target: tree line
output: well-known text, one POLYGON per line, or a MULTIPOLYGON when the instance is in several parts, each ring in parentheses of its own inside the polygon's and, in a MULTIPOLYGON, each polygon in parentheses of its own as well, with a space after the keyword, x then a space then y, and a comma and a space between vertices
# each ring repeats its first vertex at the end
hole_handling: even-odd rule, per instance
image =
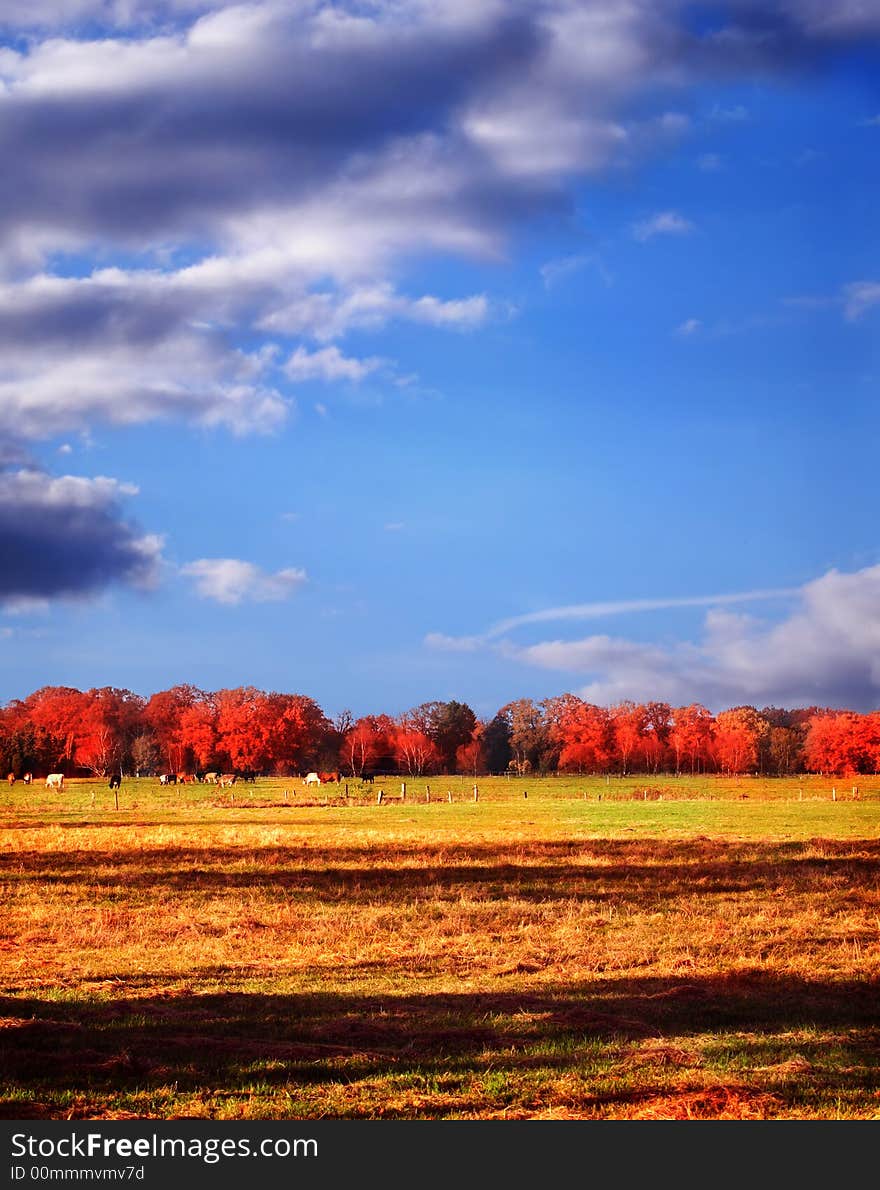
POLYGON ((330 719, 310 696, 239 687, 211 692, 180 684, 146 698, 124 689, 47 686, 0 708, 0 770, 16 775, 62 771, 69 775, 123 773, 138 775, 211 769, 289 776, 313 770, 338 770, 355 779, 369 774, 494 773, 698 773, 787 775, 805 771, 840 774, 880 772, 880 711, 864 713, 826 708, 735 707, 713 714, 699 703, 675 708, 664 702, 623 702, 604 708, 568 693, 539 702, 522 698, 504 705, 491 719, 480 719, 465 702, 432 700, 396 716, 383 713, 356 718, 348 710, 330 719))

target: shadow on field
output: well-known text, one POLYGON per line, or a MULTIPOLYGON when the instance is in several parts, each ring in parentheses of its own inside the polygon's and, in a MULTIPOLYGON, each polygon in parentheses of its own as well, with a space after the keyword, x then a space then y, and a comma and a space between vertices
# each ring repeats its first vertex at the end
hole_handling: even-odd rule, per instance
POLYGON ((473 898, 548 901, 576 899, 657 902, 673 897, 772 892, 803 895, 833 889, 840 901, 861 901, 880 884, 880 839, 786 843, 733 843, 703 839, 676 841, 646 839, 516 844, 327 847, 322 845, 146 848, 132 850, 17 851, 0 857, 0 878, 13 887, 28 883, 66 887, 84 897, 95 883, 124 892, 224 894, 249 889, 319 901, 345 900, 355 904, 457 899, 464 893, 473 898))
MULTIPOLYGON (((164 994, 101 1000, 65 1001, 0 997, 0 1066, 8 1083, 28 1088, 33 1098, 0 1102, 3 1118, 70 1115, 70 1109, 51 1109, 46 1100, 62 1091, 89 1105, 80 1114, 99 1115, 120 1094, 174 1086, 176 1093, 244 1094, 256 1084, 294 1092, 393 1076, 481 1076, 577 1070, 607 1045, 610 1061, 628 1044, 681 1044, 697 1033, 716 1033, 716 1046, 754 1047, 754 1059, 778 1058, 786 1043, 773 1035, 796 1029, 824 1030, 831 1040, 796 1040, 798 1061, 814 1071, 809 1077, 797 1065, 788 1083, 775 1086, 776 1095, 801 1095, 812 1077, 826 1094, 845 1091, 868 1095, 880 1085, 880 983, 814 981, 754 973, 734 977, 604 980, 522 993, 380 996, 325 994, 164 994)), ((580 1099, 581 1111, 613 1098, 624 1101, 629 1091, 607 1091, 580 1099)), ((633 1101, 646 1092, 632 1090, 633 1101)))

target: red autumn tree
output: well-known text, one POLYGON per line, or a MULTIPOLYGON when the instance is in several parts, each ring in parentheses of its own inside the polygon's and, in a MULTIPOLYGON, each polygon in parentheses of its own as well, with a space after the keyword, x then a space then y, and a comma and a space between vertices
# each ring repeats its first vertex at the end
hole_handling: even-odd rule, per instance
POLYGON ((346 734, 340 755, 340 763, 351 772, 353 776, 360 777, 378 766, 383 767, 394 764, 394 735, 396 728, 394 721, 388 716, 383 714, 362 716, 346 734))
POLYGON ((42 735, 44 752, 49 766, 64 765, 71 766, 75 763, 76 751, 83 732, 83 717, 88 705, 88 698, 79 689, 68 687, 44 687, 29 695, 22 706, 22 716, 42 735))
POLYGON ((257 770, 265 767, 272 750, 272 719, 265 694, 252 686, 217 691, 214 696, 217 709, 216 727, 217 731, 217 753, 224 766, 236 770, 257 770))
POLYGON ((669 743, 674 755, 676 772, 680 772, 683 765, 686 760, 692 773, 696 772, 699 766, 704 768, 711 758, 711 748, 713 733, 713 718, 708 709, 700 704, 692 704, 685 707, 676 708, 673 712, 673 721, 669 736, 669 743))
POLYGON ((394 757, 398 770, 416 776, 433 771, 439 766, 441 758, 437 745, 423 732, 413 727, 408 726, 405 720, 396 727, 393 734, 394 757))
POLYGON ((548 723, 548 734, 558 748, 558 768, 567 771, 607 771, 611 764, 614 751, 614 742, 610 715, 607 709, 585 702, 573 695, 567 694, 557 699, 547 700, 545 704, 548 723))
POLYGON ((204 692, 191 685, 180 685, 153 694, 146 703, 143 714, 143 721, 155 740, 163 764, 172 772, 183 771, 187 766, 187 746, 181 737, 180 730, 181 716, 186 709, 207 698, 204 692))
POLYGON ((657 773, 667 762, 669 751, 669 738, 672 726, 672 710, 667 702, 650 701, 644 705, 645 721, 643 745, 646 767, 652 772, 657 773))
POLYGON ((334 727, 314 700, 304 695, 273 692, 264 697, 262 710, 267 722, 268 736, 266 761, 275 771, 290 773, 306 771, 314 765, 326 761, 327 767, 335 765, 339 737, 334 727))
POLYGON ((486 726, 481 720, 476 723, 470 742, 461 745, 456 751, 456 768, 459 773, 467 773, 474 776, 483 775, 488 771, 486 760, 484 741, 486 726))
POLYGON ((120 770, 136 735, 144 706, 144 700, 130 691, 107 687, 89 690, 83 697, 83 705, 79 720, 75 759, 77 764, 89 769, 98 776, 104 777, 112 770, 120 770))
POLYGON ((173 738, 180 747, 184 768, 190 768, 189 759, 192 758, 195 767, 205 769, 211 764, 217 750, 216 707, 213 695, 205 694, 180 710, 176 729, 173 733, 173 738))
POLYGON ((862 717, 852 712, 830 712, 814 716, 809 722, 804 745, 804 752, 807 768, 814 772, 849 775, 862 771, 864 767, 874 767, 867 759, 862 717))
POLYGON ((624 701, 611 708, 610 718, 615 756, 624 775, 635 765, 644 763, 646 756, 646 738, 648 727, 647 712, 645 706, 629 701, 624 701))
POLYGON ((769 730, 768 722, 752 707, 743 706, 720 712, 715 718, 714 731, 714 751, 719 770, 731 775, 755 770, 758 765, 761 745, 769 730))

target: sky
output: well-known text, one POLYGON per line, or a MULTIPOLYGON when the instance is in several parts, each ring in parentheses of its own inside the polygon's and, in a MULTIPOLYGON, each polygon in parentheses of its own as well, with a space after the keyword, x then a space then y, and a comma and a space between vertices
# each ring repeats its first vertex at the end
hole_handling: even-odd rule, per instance
POLYGON ((513 698, 575 693, 606 706, 629 697, 683 704, 877 707, 880 696, 880 541, 878 535, 880 0, 681 3, 674 0, 404 0, 330 4, 315 0, 4 0, 0 8, 0 702, 52 685, 125 687, 145 695, 184 681, 209 690, 242 685, 309 694, 330 714, 399 713, 428 699, 464 700, 485 717, 513 698))

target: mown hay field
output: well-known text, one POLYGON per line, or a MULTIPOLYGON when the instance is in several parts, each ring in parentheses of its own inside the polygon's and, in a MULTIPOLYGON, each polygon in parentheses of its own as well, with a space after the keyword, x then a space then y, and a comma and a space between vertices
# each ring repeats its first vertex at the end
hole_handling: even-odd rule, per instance
POLYGON ((117 805, 105 782, 71 782, 62 794, 20 784, 0 790, 0 1118, 508 1118, 880 1119, 880 778, 739 779, 662 777, 479 779, 476 802, 471 778, 408 779, 404 802, 399 780, 308 790, 289 778, 224 789, 201 785, 162 789, 155 780, 124 781, 117 805))

